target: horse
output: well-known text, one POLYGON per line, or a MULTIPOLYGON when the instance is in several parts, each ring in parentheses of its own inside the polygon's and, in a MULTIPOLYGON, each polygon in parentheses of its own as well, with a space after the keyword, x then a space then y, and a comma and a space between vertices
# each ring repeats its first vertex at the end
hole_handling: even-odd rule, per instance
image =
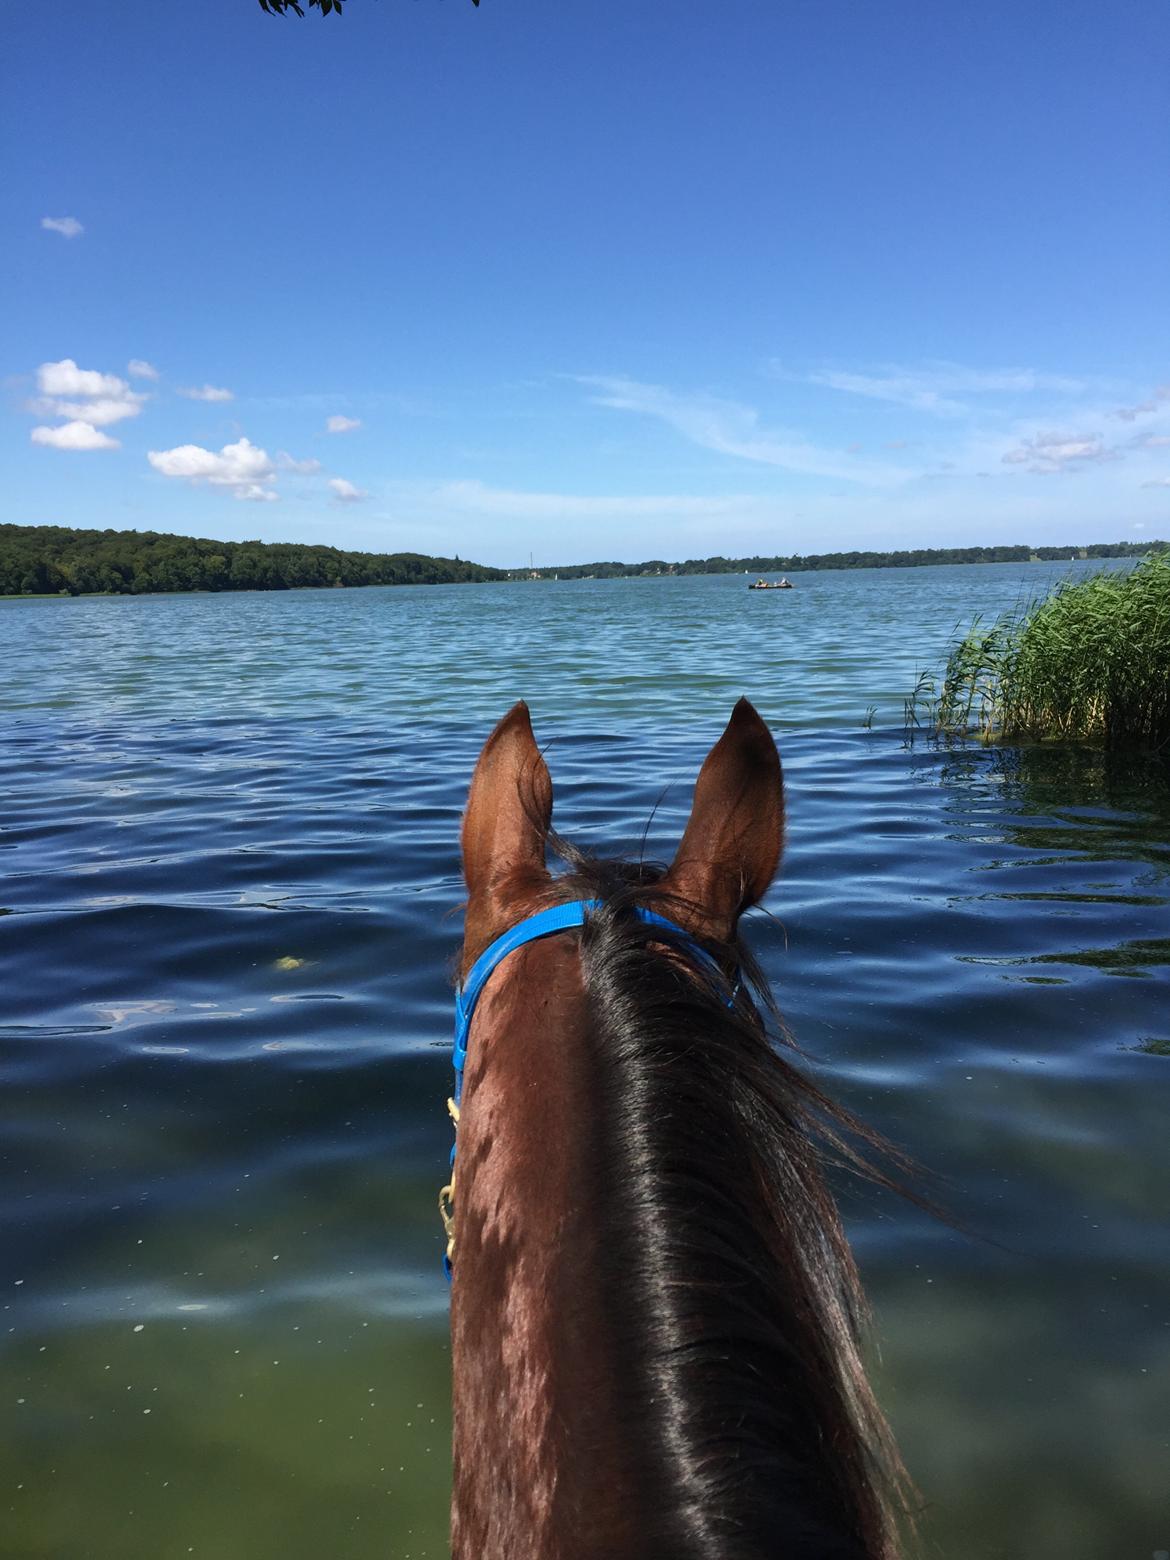
POLYGON ((907 1485, 896 1447, 864 1372, 860 1342, 867 1313, 857 1271, 823 1172, 824 1162, 869 1163, 853 1141, 859 1123, 829 1099, 770 1037, 771 994, 739 936, 739 917, 768 891, 783 850, 784 804, 780 759, 767 725, 743 698, 701 768, 679 848, 669 868, 589 857, 552 833, 552 784, 524 703, 517 703, 489 735, 473 774, 460 838, 467 894, 459 996, 457 1147, 448 1207, 453 1395, 452 1560, 896 1560, 907 1485), (551 845, 566 867, 554 876, 546 862, 551 845))

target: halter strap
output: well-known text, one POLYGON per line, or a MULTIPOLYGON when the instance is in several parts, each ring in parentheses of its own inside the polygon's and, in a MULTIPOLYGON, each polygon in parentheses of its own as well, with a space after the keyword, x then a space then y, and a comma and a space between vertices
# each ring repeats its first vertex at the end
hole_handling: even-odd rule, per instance
MULTIPOLYGON (((455 1104, 460 1104, 470 1025, 477 1002, 488 980, 503 960, 525 945, 562 931, 583 927, 588 915, 604 908, 604 900, 592 899, 565 902, 536 913, 515 925, 490 944, 473 965, 465 981, 457 988, 455 1002, 455 1028, 452 1059, 455 1073, 455 1104)), ((695 960, 718 976, 721 972, 716 960, 689 934, 674 922, 646 908, 635 906, 632 913, 639 921, 668 930, 695 960)))
MULTIPOLYGON (((582 927, 590 914, 602 910, 606 902, 597 899, 564 902, 529 916, 494 940, 474 963, 465 980, 456 990, 453 1050, 454 1092, 447 1105, 457 1127, 471 1021, 480 995, 494 971, 509 955, 528 944, 563 931, 582 927)), ((645 907, 632 906, 632 915, 641 922, 667 930, 674 941, 700 965, 716 977, 722 974, 719 964, 692 936, 674 922, 645 907)), ((450 1157, 452 1170, 450 1182, 440 1193, 440 1206, 449 1237, 448 1254, 444 1256, 444 1269, 449 1282, 451 1277, 450 1211, 454 1193, 454 1171, 456 1148, 453 1144, 450 1157)), ((734 991, 727 1005, 734 1006, 734 991)))

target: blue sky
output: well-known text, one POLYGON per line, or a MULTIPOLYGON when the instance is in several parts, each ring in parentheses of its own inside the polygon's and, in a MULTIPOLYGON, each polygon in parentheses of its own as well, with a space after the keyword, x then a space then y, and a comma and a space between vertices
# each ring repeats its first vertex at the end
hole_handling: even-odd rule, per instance
POLYGON ((671 5, 489 0, 348 0, 344 17, 267 18, 253 0, 58 0, 11 10, 0 72, 3 519, 454 554, 502 564, 902 546, 1170 537, 1169 11, 1149 0, 995 0, 974 8, 895 0, 683 0, 671 5))

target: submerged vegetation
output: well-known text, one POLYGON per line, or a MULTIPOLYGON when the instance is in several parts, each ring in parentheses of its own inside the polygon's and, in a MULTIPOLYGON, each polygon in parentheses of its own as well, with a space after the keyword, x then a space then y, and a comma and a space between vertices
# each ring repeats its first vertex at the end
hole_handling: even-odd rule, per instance
POLYGON ((1105 572, 1077 581, 1065 581, 1050 595, 985 627, 978 620, 950 653, 940 690, 929 674, 921 678, 908 703, 908 723, 919 728, 926 723, 939 733, 1022 740, 1089 741, 1111 748, 1140 747, 1170 751, 1170 554, 1163 552, 1142 560, 1131 572, 1105 572))
POLYGON ((502 571, 467 562, 410 553, 378 554, 344 551, 325 546, 248 541, 236 543, 138 531, 91 530, 0 524, 0 596, 50 594, 133 594, 195 591, 278 590, 313 587, 452 583, 505 578, 502 571))

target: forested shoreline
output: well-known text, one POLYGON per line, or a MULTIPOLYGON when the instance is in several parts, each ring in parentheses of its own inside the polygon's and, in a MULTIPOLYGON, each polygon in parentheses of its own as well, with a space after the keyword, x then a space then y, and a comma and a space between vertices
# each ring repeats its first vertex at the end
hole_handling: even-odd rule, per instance
POLYGON ((0 524, 0 596, 170 593, 480 582, 524 579, 644 577, 723 573, 775 574, 827 570, 1134 557, 1170 550, 1165 540, 1056 546, 1012 545, 731 558, 719 556, 675 562, 654 559, 639 563, 610 562, 505 570, 454 559, 411 553, 382 554, 348 551, 316 544, 227 542, 147 531, 96 530, 0 524))
POLYGON ((676 562, 654 559, 642 563, 600 562, 511 572, 511 577, 570 578, 598 578, 725 573, 784 574, 823 570, 894 568, 1004 562, 1055 561, 1138 557, 1170 550, 1170 542, 1153 541, 1058 545, 1034 547, 1028 544, 827 553, 818 555, 784 555, 731 558, 719 556, 676 562))
POLYGON ((0 596, 58 594, 137 594, 199 591, 212 592, 382 585, 459 583, 505 578, 505 572, 468 562, 410 553, 373 554, 308 544, 215 541, 145 531, 81 530, 58 527, 0 524, 0 596))

